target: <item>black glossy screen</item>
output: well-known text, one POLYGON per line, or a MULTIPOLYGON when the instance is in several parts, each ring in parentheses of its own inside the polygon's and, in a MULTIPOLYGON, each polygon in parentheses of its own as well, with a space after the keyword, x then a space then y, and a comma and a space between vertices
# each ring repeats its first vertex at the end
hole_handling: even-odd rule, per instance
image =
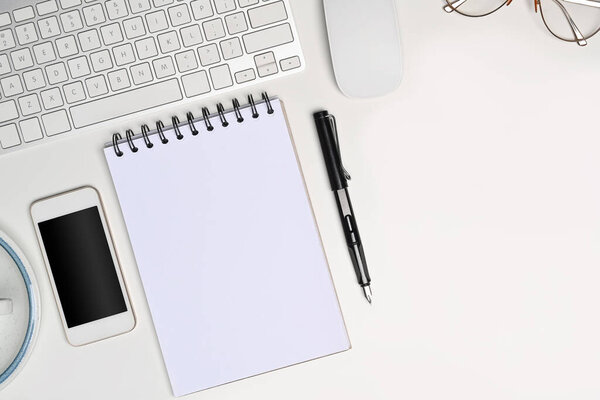
POLYGON ((127 311, 127 307, 119 283, 118 278, 97 207, 93 207, 45 221, 38 224, 44 246, 68 327, 73 327, 127 311))

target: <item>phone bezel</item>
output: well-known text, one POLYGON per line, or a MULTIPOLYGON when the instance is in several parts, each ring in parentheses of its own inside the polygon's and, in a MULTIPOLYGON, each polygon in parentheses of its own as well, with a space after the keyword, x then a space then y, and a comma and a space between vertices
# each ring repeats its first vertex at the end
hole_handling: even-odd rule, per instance
POLYGON ((48 275, 50 279, 54 296, 57 303, 61 319, 67 340, 72 346, 80 346, 131 331, 135 326, 136 322, 116 252, 99 193, 93 187, 87 186, 39 200, 33 203, 30 210, 39 245, 42 252, 48 275), (38 223, 95 206, 98 208, 104 232, 109 248, 122 293, 127 307, 127 311, 84 324, 69 328, 67 324, 50 265, 39 229, 38 223))

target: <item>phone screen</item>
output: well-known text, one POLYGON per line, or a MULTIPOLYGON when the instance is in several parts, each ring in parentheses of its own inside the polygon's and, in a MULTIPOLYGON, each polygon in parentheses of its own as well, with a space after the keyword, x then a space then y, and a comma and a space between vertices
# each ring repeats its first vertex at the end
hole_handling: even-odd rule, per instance
POLYGON ((55 283, 67 325, 70 328, 127 311, 127 307, 104 230, 98 208, 96 206, 38 223, 39 229, 55 283))

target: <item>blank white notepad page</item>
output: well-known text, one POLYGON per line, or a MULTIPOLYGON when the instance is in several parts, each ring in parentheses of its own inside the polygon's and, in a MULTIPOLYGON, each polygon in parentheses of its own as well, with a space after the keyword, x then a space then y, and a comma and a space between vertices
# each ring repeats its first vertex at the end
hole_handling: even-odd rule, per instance
POLYGON ((319 236, 280 102, 272 99, 274 114, 268 115, 265 104, 257 104, 260 118, 252 119, 250 109, 241 109, 245 121, 239 124, 232 113, 227 114, 229 127, 221 127, 218 118, 213 118, 214 132, 207 132, 202 122, 196 123, 201 133, 194 137, 185 123, 181 125, 182 140, 177 140, 173 131, 164 131, 170 143, 161 144, 157 136, 150 136, 155 146, 148 150, 141 139, 134 141, 140 150, 133 154, 125 143, 120 146, 125 155, 117 157, 111 146, 105 152, 124 216, 174 394, 178 396, 348 349, 350 345, 319 236))

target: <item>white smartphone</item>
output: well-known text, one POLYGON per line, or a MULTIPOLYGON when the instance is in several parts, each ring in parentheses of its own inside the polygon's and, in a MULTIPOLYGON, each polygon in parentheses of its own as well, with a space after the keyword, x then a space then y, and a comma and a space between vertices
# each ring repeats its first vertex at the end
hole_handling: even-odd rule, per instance
POLYGON ((135 327, 135 317, 131 307, 98 192, 92 186, 78 189, 37 201, 31 205, 31 214, 57 303, 68 342, 76 347, 130 331, 135 327))

